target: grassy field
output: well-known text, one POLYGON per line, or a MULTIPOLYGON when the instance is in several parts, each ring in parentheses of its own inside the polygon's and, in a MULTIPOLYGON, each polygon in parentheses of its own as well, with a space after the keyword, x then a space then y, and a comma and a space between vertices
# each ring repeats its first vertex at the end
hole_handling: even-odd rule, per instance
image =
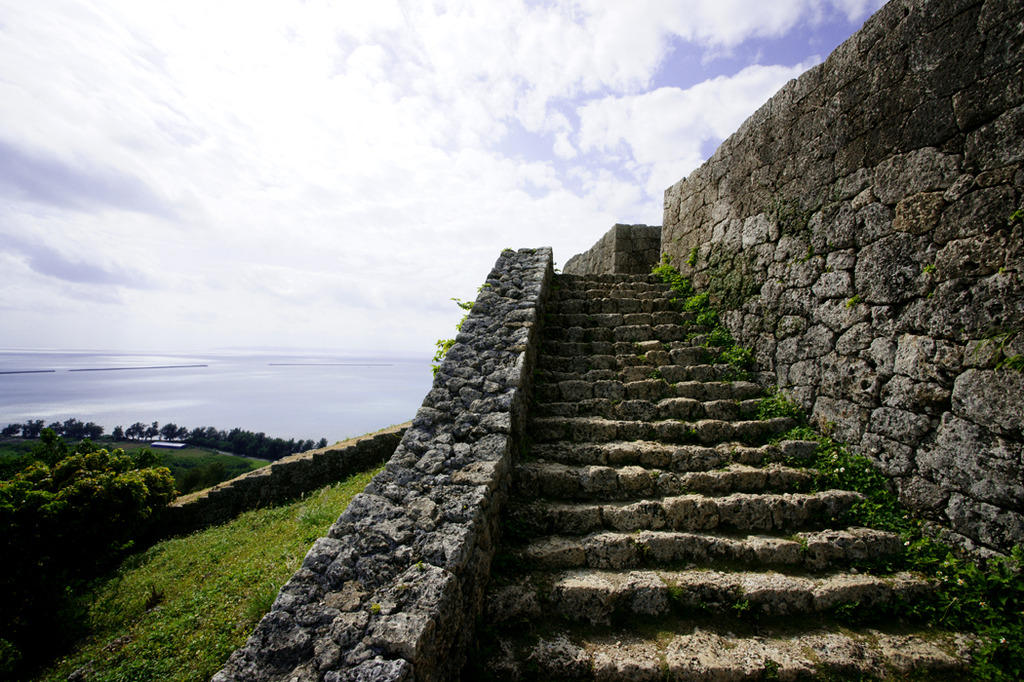
MULTIPOLYGON (((190 447, 175 449, 149 448, 161 458, 162 465, 169 468, 176 481, 176 486, 180 493, 186 493, 210 487, 219 482, 233 478, 249 471, 269 465, 269 461, 219 453, 206 449, 190 447)), ((127 452, 133 449, 149 447, 147 443, 129 442, 103 444, 104 447, 121 447, 127 452)))
POLYGON ((322 536, 355 494, 363 489, 378 470, 356 475, 341 483, 323 489, 295 503, 244 513, 229 523, 187 536, 170 539, 126 560, 116 573, 97 583, 91 593, 81 598, 85 619, 83 635, 77 647, 48 670, 32 679, 64 682, 72 672, 83 669, 90 681, 143 682, 147 681, 186 682, 209 680, 234 649, 242 645, 255 624, 269 609, 281 585, 297 569, 313 541, 322 536))

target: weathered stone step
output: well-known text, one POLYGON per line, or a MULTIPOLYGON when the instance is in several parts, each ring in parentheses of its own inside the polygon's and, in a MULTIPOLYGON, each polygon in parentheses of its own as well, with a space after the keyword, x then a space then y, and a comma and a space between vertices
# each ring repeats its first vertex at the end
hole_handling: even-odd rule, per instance
POLYGON ((813 470, 793 468, 778 464, 760 467, 732 463, 725 470, 679 473, 636 466, 617 468, 598 465, 577 466, 543 462, 528 462, 515 467, 516 493, 526 498, 544 497, 549 499, 578 500, 600 499, 613 500, 676 496, 681 494, 724 495, 737 492, 796 492, 808 490, 816 474, 813 470))
MULTIPOLYGON (((541 344, 540 360, 547 357, 579 357, 595 355, 610 355, 614 356, 644 354, 650 352, 665 351, 670 353, 674 350, 683 350, 687 353, 696 353, 695 347, 685 341, 679 341, 662 343, 657 341, 641 342, 601 342, 579 343, 551 341, 546 341, 541 344)), ((683 361, 676 364, 688 364, 683 361)))
POLYGON ((782 566, 815 570, 845 566, 853 562, 874 561, 899 554, 902 550, 901 539, 895 534, 864 528, 851 527, 847 529, 801 532, 785 537, 766 535, 731 535, 712 533, 661 531, 642 531, 633 533, 601 532, 583 536, 544 536, 510 550, 510 558, 520 566, 544 569, 595 568, 600 569, 625 569, 649 566, 691 563, 738 562, 753 566, 782 566))
POLYGON ((571 342, 642 342, 649 341, 668 342, 692 340, 695 334, 705 333, 709 329, 696 325, 638 323, 640 324, 621 324, 617 326, 545 326, 544 334, 546 339, 554 341, 571 342))
POLYGON ((618 327, 624 325, 647 325, 656 326, 669 325, 686 327, 695 325, 679 313, 672 310, 672 305, 670 301, 659 302, 654 300, 649 306, 642 306, 649 309, 635 312, 625 312, 619 311, 603 313, 548 312, 545 318, 545 324, 555 328, 576 327, 590 328, 601 327, 618 327))
POLYGON ((521 531, 535 535, 581 535, 603 530, 626 532, 649 530, 701 531, 720 529, 740 531, 793 531, 809 526, 819 526, 839 517, 851 506, 862 499, 862 495, 852 491, 829 490, 816 493, 753 494, 738 493, 717 497, 696 494, 628 502, 556 502, 540 500, 510 509, 510 517, 521 531))
POLYGON ((691 311, 680 311, 678 304, 671 297, 620 297, 618 298, 579 298, 550 301, 545 309, 545 320, 549 323, 558 326, 608 326, 603 320, 608 316, 614 315, 619 317, 631 315, 643 314, 661 321, 656 323, 676 324, 695 321, 697 315, 691 311), (583 322, 573 323, 566 321, 580 318, 583 322))
POLYGON ((665 284, 653 279, 634 279, 615 282, 603 282, 595 280, 582 281, 555 280, 548 299, 556 301, 571 299, 586 298, 633 297, 657 295, 662 296, 673 296, 677 295, 665 284))
MULTIPOLYGON (((763 393, 759 385, 749 381, 734 381, 687 379, 669 383, 664 377, 666 368, 660 368, 661 378, 652 379, 646 377, 633 381, 622 381, 620 372, 595 370, 584 375, 544 372, 539 374, 535 394, 537 402, 562 402, 594 399, 655 401, 670 398, 686 398, 700 401, 723 400, 746 400, 760 397, 763 393)), ((704 365, 684 368, 689 376, 706 374, 712 377, 727 376, 733 368, 722 365, 704 365)), ((669 370, 668 375, 673 375, 675 371, 669 370)))
POLYGON ((539 403, 533 413, 538 417, 598 417, 623 420, 706 419, 735 420, 756 418, 761 401, 759 399, 698 401, 690 398, 669 398, 660 401, 638 400, 627 400, 623 401, 604 399, 583 400, 576 402, 539 403))
POLYGON ((903 572, 884 576, 842 573, 819 576, 796 576, 773 572, 726 572, 710 570, 671 571, 637 570, 620 571, 600 570, 572 570, 551 574, 539 571, 524 575, 517 582, 490 589, 486 607, 488 620, 499 623, 527 619, 539 619, 545 614, 556 614, 561 618, 606 626, 615 618, 642 616, 655 617, 666 616, 681 609, 715 613, 748 612, 752 616, 776 617, 831 613, 839 607, 853 605, 865 609, 924 598, 933 592, 933 586, 921 578, 903 572))
POLYGON ((671 445, 650 441, 635 441, 598 443, 540 443, 533 445, 529 453, 531 458, 567 464, 591 464, 617 466, 639 465, 645 467, 679 472, 696 471, 708 471, 721 468, 733 462, 755 466, 773 462, 812 462, 818 446, 814 441, 793 440, 756 447, 747 446, 737 443, 724 443, 713 447, 697 445, 671 445))
POLYGON ((775 418, 767 420, 751 420, 731 421, 704 419, 693 422, 669 420, 648 422, 644 421, 611 420, 598 417, 565 418, 561 417, 540 417, 530 420, 530 434, 536 443, 545 443, 564 440, 574 443, 647 440, 654 440, 665 443, 690 444, 709 444, 735 441, 751 444, 759 443, 790 430, 796 426, 796 420, 789 418, 775 418))
POLYGON ((654 369, 673 365, 687 367, 708 364, 720 350, 701 347, 691 347, 683 349, 652 351, 639 355, 635 350, 627 354, 599 354, 568 356, 539 355, 537 367, 544 371, 582 374, 597 369, 620 371, 629 368, 639 367, 646 371, 639 372, 646 378, 654 369))
POLYGON ((599 680, 606 682, 722 681, 763 680, 884 679, 965 680, 977 640, 969 636, 937 630, 893 633, 870 628, 837 632, 834 628, 820 627, 795 634, 785 631, 753 637, 741 637, 687 624, 683 631, 665 632, 656 639, 646 639, 629 630, 613 629, 583 637, 567 633, 554 633, 517 640, 504 636, 489 649, 495 653, 480 667, 478 679, 529 680, 599 680))

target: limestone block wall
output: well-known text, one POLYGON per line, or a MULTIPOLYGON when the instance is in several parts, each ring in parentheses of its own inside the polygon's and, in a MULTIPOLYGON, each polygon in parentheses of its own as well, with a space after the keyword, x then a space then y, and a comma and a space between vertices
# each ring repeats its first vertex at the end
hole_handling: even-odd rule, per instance
POLYGON ((246 681, 444 680, 458 678, 482 600, 498 533, 498 516, 511 482, 512 457, 521 447, 537 349, 537 324, 553 275, 551 249, 503 251, 436 375, 433 386, 385 468, 349 506, 323 539, 318 540, 246 643, 214 678, 215 682, 246 681))
POLYGON ((615 224, 589 251, 571 257, 562 270, 566 274, 583 274, 595 272, 613 274, 647 274, 658 261, 661 251, 661 226, 615 224))
POLYGON ((313 491, 384 462, 394 453, 409 424, 403 424, 335 444, 330 446, 288 456, 266 467, 252 471, 208 489, 179 497, 165 512, 164 530, 167 534, 186 533, 205 527, 226 522, 245 511, 282 502, 313 491))
POLYGON ((839 437, 875 459, 894 479, 905 502, 953 528, 952 538, 972 548, 1004 550, 1024 539, 1024 375, 999 363, 1024 351, 1024 219, 1024 5, 1017 0, 892 0, 823 63, 784 87, 730 137, 707 163, 666 191, 662 245, 678 267, 729 311, 724 318, 741 343, 754 347, 761 365, 777 372, 779 383, 839 437))

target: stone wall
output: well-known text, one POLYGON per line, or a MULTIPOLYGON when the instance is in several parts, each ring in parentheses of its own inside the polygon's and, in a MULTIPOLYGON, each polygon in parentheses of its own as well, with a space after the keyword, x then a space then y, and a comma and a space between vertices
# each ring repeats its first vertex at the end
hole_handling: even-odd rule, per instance
POLYGON ((837 436, 875 459, 895 480, 905 503, 953 528, 952 538, 971 548, 1004 550, 1024 539, 1024 375, 999 363, 1024 351, 1024 225, 1020 212, 1024 190, 1024 6, 1017 0, 892 0, 823 63, 784 87, 729 138, 706 164, 666 191, 662 244, 676 266, 729 311, 723 318, 742 344, 754 347, 761 366, 776 371, 779 383, 837 436))
POLYGON ((409 424, 402 424, 326 447, 288 456, 265 467, 252 471, 208 489, 177 498, 166 511, 164 527, 167 534, 186 533, 208 526, 223 523, 248 510, 280 503, 292 499, 371 468, 387 460, 394 453, 409 424))
POLYGON ((589 251, 571 257, 562 270, 566 274, 584 274, 594 272, 614 274, 647 274, 658 261, 661 251, 661 226, 615 224, 589 251))
POLYGON ((454 344, 443 361, 431 389, 386 467, 352 502, 325 537, 317 541, 243 648, 236 651, 214 681, 252 681, 441 680, 457 678, 479 613, 498 533, 498 516, 510 484, 513 453, 519 451, 532 385, 539 313, 549 290, 553 272, 551 249, 504 251, 487 279, 454 344))

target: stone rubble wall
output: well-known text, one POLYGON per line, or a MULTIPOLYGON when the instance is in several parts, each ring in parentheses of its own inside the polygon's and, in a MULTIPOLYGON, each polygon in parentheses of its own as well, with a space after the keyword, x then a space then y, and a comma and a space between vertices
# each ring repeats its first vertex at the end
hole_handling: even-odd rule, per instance
POLYGON ((207 489, 178 497, 165 512, 164 530, 168 535, 186 533, 202 528, 223 523, 246 511, 291 500, 383 463, 393 454, 408 427, 406 423, 325 447, 295 454, 207 489))
POLYGON ((499 513, 510 486, 513 454, 519 451, 531 394, 540 314, 553 278, 551 249, 503 251, 437 373, 434 384, 384 470, 351 503, 325 537, 317 541, 248 640, 214 678, 215 682, 254 681, 444 680, 458 678, 479 612, 497 539, 499 513))
POLYGON ((892 0, 822 64, 786 85, 734 133, 704 165, 666 191, 662 244, 674 263, 701 290, 711 290, 738 342, 753 347, 763 368, 776 371, 780 385, 841 439, 873 458, 894 479, 905 503, 953 529, 949 538, 970 549, 1003 551, 1024 540, 1024 373, 995 367, 1000 357, 1024 353, 1024 222, 1020 218, 1024 188, 1024 6, 1017 0, 892 0))
POLYGON ((571 257, 562 270, 566 274, 606 273, 611 274, 647 274, 658 261, 661 251, 661 226, 615 224, 589 251, 571 257))

